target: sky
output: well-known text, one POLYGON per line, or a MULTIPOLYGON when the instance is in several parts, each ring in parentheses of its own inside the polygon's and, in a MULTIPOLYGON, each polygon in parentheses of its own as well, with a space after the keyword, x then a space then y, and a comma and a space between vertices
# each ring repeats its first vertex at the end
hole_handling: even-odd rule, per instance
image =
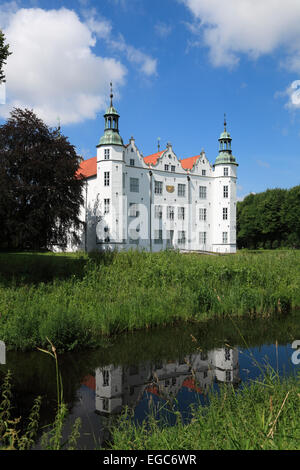
POLYGON ((120 115, 119 129, 125 145, 133 135, 140 151, 144 156, 157 152, 158 137, 163 150, 170 141, 179 159, 197 155, 203 148, 212 165, 218 154, 218 138, 223 129, 224 112, 227 117, 227 128, 232 138, 232 149, 238 163, 238 198, 243 199, 247 194, 277 187, 289 188, 299 184, 300 166, 300 0, 175 0, 17 0, 0 3, 0 27, 4 32, 12 53, 6 64, 5 103, 0 104, 0 124, 4 124, 14 106, 31 109, 51 127, 56 127, 60 121, 62 131, 85 159, 96 156, 96 148, 104 128, 103 114, 109 103, 109 82, 113 82, 114 104, 120 115))

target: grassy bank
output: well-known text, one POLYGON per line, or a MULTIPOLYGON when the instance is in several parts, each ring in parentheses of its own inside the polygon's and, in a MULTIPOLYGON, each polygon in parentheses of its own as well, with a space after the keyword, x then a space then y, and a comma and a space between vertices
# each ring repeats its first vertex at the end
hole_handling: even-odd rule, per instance
POLYGON ((215 317, 234 316, 266 316, 274 313, 284 315, 294 308, 300 306, 300 251, 278 251, 253 253, 245 252, 225 257, 201 256, 194 254, 184 255, 174 252, 164 252, 156 254, 133 252, 92 256, 85 255, 21 254, 8 253, 0 255, 0 339, 5 341, 9 348, 26 350, 45 345, 48 336, 60 351, 98 345, 103 337, 140 329, 191 321, 197 322, 215 317))
POLYGON ((179 415, 175 426, 169 427, 151 417, 148 424, 136 426, 125 413, 117 425, 112 430, 112 449, 117 450, 252 450, 300 450, 300 383, 299 378, 288 378, 281 381, 276 377, 272 379, 246 386, 237 393, 232 387, 226 386, 222 387, 220 394, 211 395, 209 405, 196 407, 193 412, 193 418, 189 424, 184 425, 179 415))

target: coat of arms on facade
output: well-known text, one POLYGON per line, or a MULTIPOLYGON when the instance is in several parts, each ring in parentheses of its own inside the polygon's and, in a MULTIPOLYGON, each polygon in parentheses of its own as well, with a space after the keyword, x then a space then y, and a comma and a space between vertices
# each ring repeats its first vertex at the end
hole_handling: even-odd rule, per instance
POLYGON ((173 193, 175 188, 173 188, 175 187, 171 185, 167 185, 166 188, 167 192, 172 193, 173 193))

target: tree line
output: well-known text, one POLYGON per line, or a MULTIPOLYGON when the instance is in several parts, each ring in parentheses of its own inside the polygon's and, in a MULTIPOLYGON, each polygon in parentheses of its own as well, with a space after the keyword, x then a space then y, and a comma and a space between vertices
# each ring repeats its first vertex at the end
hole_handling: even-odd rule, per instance
POLYGON ((248 195, 244 200, 237 203, 237 244, 238 248, 259 249, 259 248, 272 249, 281 247, 294 248, 300 248, 300 185, 289 189, 269 189, 264 192, 248 195))

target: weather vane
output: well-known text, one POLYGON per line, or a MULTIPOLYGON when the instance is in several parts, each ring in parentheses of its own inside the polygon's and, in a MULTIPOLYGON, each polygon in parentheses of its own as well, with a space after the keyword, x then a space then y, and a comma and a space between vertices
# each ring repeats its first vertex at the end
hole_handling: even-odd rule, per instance
POLYGON ((112 86, 112 82, 110 82, 110 88, 111 88, 110 92, 110 96, 111 104, 110 105, 112 106, 113 92, 112 86))
POLYGON ((160 142, 161 138, 159 136, 158 138, 158 153, 160 150, 160 142))

